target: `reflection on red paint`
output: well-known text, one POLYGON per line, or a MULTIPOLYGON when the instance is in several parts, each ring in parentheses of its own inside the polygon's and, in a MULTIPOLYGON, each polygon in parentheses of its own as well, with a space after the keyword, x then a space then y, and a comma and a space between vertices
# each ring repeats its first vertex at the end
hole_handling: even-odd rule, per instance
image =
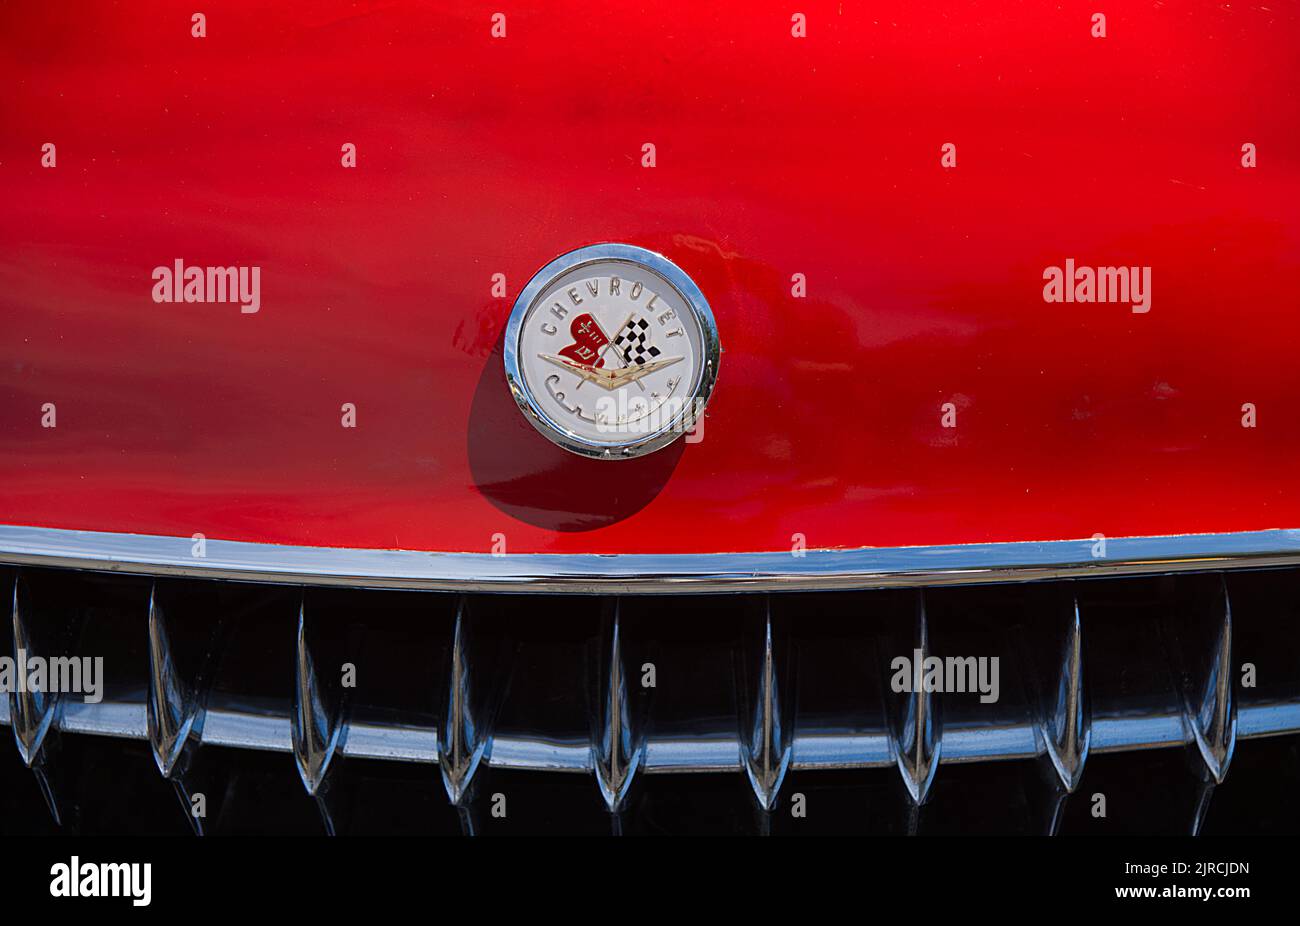
POLYGON ((913 3, 808 9, 807 39, 791 38, 789 13, 707 3, 673 10, 515 4, 503 39, 479 10, 291 0, 266 9, 210 2, 203 40, 166 3, 81 4, 75 16, 25 3, 0 7, 0 120, 0 522, 337 546, 486 551, 499 531, 513 552, 664 552, 788 549, 796 532, 813 548, 1243 530, 1300 526, 1292 463, 1300 456, 1297 275, 1300 271, 1300 109, 1297 11, 1186 3, 1110 12, 1105 40, 1091 38, 1089 6, 913 3), (630 464, 585 461, 552 447, 518 415, 500 373, 499 334, 519 286, 556 255, 603 240, 660 250, 700 284, 716 315, 725 356, 703 439, 630 464), (191 266, 261 266, 261 311, 152 302, 150 270, 179 258, 191 266), (1152 311, 1135 315, 1127 305, 1044 303, 1042 270, 1071 258, 1082 266, 1151 266, 1152 311), (613 36, 635 37, 621 54, 574 55, 613 36), (341 429, 338 408, 354 402, 359 427, 341 429), (487 296, 495 273, 508 280, 509 298, 487 296), (44 143, 57 143, 57 167, 39 166, 44 143), (340 166, 342 143, 357 145, 356 168, 340 166), (57 428, 40 427, 44 403, 58 407, 57 428), (945 142, 960 149, 956 168, 940 164, 945 142), (1259 166, 1242 167, 1242 144, 1256 145, 1259 166), (1257 428, 1241 427, 1243 402, 1257 408, 1257 428), (599 488, 575 511, 574 484, 599 488), (957 407, 957 427, 941 427, 944 403, 957 407), (643 144, 655 144, 656 167, 641 167, 643 144), (791 295, 794 274, 806 278, 806 299, 791 295))

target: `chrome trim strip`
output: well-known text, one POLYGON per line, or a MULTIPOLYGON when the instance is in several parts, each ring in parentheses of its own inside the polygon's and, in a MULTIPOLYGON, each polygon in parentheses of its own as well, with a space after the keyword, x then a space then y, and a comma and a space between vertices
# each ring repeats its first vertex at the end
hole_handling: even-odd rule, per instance
POLYGON ((1035 734, 1035 726, 1030 724, 1008 724, 959 727, 945 729, 943 736, 943 752, 939 759, 942 764, 1021 758, 1032 758, 1040 753, 1035 734))
MULTIPOLYGON (((896 763, 886 730, 827 729, 798 732, 793 739, 791 769, 891 768, 896 763)), ((737 733, 719 732, 690 736, 651 737, 645 745, 644 774, 742 771, 742 746, 737 733)), ((1030 759, 1041 754, 1034 721, 1016 723, 950 726, 944 728, 941 764, 1030 759)), ((514 734, 492 736, 482 761, 490 767, 537 771, 594 772, 591 744, 580 741, 564 741, 514 734)), ((339 751, 352 758, 437 764, 439 757, 437 734, 432 728, 370 722, 348 724, 339 751)), ((1094 719, 1092 747, 1094 754, 1186 746, 1193 741, 1180 712, 1146 715, 1122 714, 1094 719)), ((289 715, 261 713, 225 706, 209 709, 201 744, 293 753, 289 715)), ((144 702, 104 702, 91 704, 69 700, 58 725, 61 732, 147 740, 146 709, 144 702)), ((1239 705, 1238 740, 1300 734, 1300 703, 1300 699, 1239 705)), ((9 726, 10 717, 0 712, 0 725, 9 726)))
POLYGON ((646 744, 646 773, 713 772, 733 772, 741 769, 741 747, 736 736, 731 734, 704 735, 699 736, 657 739, 653 739, 646 744))
POLYGON ((795 734, 793 741, 792 766, 797 769, 839 769, 859 767, 887 767, 895 764, 889 735, 882 731, 872 732, 849 730, 827 730, 795 734))
MULTIPOLYGON (((62 732, 143 740, 148 740, 147 719, 147 709, 145 703, 119 702, 104 702, 93 704, 72 700, 68 700, 59 727, 62 732)), ((0 722, 9 723, 6 715, 0 722)))
POLYGON ((1300 564, 1300 529, 1106 539, 1107 557, 1092 558, 1092 539, 884 548, 751 553, 591 555, 451 553, 299 546, 207 539, 205 558, 192 556, 192 538, 0 525, 0 563, 261 582, 425 590, 620 594, 859 589, 879 587, 928 586, 1300 564))
POLYGON ((590 772, 592 768, 590 743, 586 741, 576 742, 558 742, 539 737, 521 737, 499 736, 494 737, 488 762, 491 767, 521 770, 570 771, 590 772))
POLYGON ((360 723, 352 720, 346 727, 345 735, 339 747, 341 753, 348 756, 390 761, 406 761, 433 762, 440 751, 437 731, 432 727, 419 727, 405 724, 392 726, 373 723, 360 723))
POLYGON ((1098 753, 1130 751, 1161 747, 1173 742, 1192 741, 1181 714, 1125 717, 1093 719, 1091 751, 1098 753))
POLYGON ((202 745, 224 746, 290 753, 292 750, 291 724, 288 715, 272 715, 235 710, 209 711, 203 732, 202 745))
POLYGON ((1240 709, 1237 734, 1239 738, 1252 738, 1300 732, 1300 703, 1290 702, 1264 702, 1240 709))

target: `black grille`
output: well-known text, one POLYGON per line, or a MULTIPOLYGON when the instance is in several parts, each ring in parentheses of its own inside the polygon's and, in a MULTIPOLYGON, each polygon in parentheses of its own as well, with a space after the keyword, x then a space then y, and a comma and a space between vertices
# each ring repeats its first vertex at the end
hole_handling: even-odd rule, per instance
POLYGON ((14 597, 11 650, 33 655, 103 657, 103 702, 12 693, 0 711, 19 747, 0 756, 0 831, 7 833, 746 833, 1291 833, 1300 822, 1292 793, 1300 768, 1300 571, 1286 569, 862 592, 621 597, 386 591, 292 587, 27 568, 2 574, 14 597), (918 649, 934 657, 999 657, 999 700, 982 704, 977 693, 895 694, 890 661, 918 649), (1106 816, 1095 816, 1096 794, 1105 795, 1106 816))

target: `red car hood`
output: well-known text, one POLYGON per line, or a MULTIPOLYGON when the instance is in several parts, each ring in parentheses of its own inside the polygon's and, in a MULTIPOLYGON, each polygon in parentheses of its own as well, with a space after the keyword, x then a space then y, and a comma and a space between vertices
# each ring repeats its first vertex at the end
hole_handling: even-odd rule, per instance
POLYGON ((494 38, 488 8, 451 13, 413 4, 287 1, 262 9, 207 2, 204 39, 171 3, 85 4, 72 11, 9 4, 0 10, 0 203, 0 521, 11 524, 325 546, 486 552, 501 533, 511 553, 715 552, 834 548, 1244 531, 1299 527, 1300 367, 1296 362, 1300 194, 1300 23, 1294 10, 1160 3, 1110 13, 1105 39, 1092 37, 1092 6, 916 3, 808 6, 806 39, 792 37, 790 11, 706 3, 666 11, 511 3, 505 38, 494 38), (552 446, 518 413, 505 384, 500 341, 514 297, 537 269, 562 252, 609 240, 660 251, 691 275, 712 304, 724 353, 702 440, 620 463, 585 460, 552 446), (261 267, 261 309, 153 301, 153 268, 185 264, 261 267), (1125 304, 1045 302, 1044 270, 1066 263, 1152 268, 1149 312, 1125 304), (357 428, 341 427, 343 404, 355 405, 357 428), (345 143, 356 145, 356 168, 340 164, 345 143), (643 144, 656 145, 656 167, 642 167, 643 144), (56 167, 42 167, 44 144, 56 145, 56 167))

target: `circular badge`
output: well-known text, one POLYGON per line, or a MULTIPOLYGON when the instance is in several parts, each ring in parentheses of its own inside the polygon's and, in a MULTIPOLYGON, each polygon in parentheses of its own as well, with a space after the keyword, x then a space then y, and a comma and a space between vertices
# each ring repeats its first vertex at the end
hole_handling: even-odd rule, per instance
POLYGON ((715 322, 703 294, 680 268, 658 253, 625 244, 599 244, 575 250, 552 261, 531 279, 516 301, 507 326, 504 355, 508 385, 523 413, 544 436, 569 451, 597 459, 628 459, 665 447, 697 426, 717 377, 720 349, 715 322))

